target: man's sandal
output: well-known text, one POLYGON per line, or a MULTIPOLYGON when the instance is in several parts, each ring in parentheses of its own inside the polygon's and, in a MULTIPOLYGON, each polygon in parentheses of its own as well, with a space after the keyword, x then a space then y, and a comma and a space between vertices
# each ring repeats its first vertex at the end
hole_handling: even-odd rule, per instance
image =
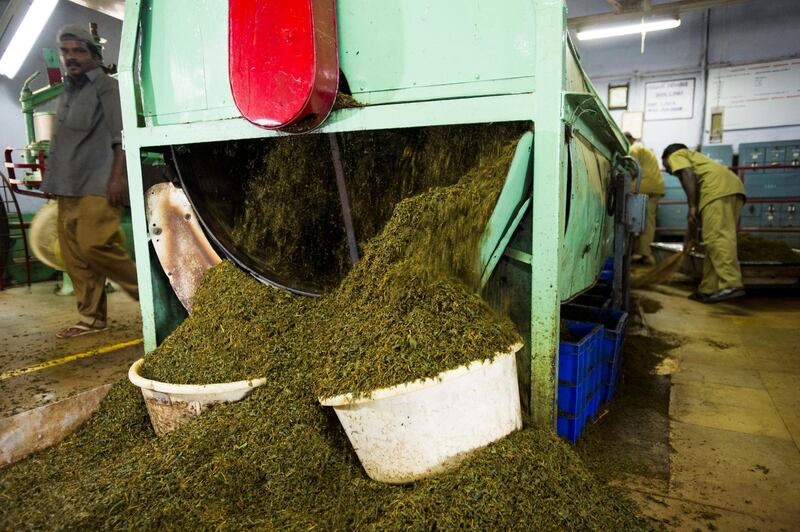
POLYGON ((79 322, 71 326, 70 326, 56 334, 56 338, 61 339, 67 339, 103 331, 107 329, 107 324, 99 325, 96 321, 91 324, 79 321, 79 322))

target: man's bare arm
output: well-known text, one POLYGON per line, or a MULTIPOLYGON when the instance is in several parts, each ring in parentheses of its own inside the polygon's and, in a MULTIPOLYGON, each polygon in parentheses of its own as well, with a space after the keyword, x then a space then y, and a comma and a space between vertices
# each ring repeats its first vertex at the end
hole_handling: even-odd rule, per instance
POLYGON ((124 205, 127 188, 126 161, 126 156, 121 144, 115 144, 113 147, 114 155, 111 172, 108 184, 107 197, 110 205, 116 207, 120 207, 124 205))
POLYGON ((688 246, 692 242, 697 240, 698 236, 699 212, 698 214, 699 195, 699 191, 696 177, 691 168, 684 168, 677 173, 687 197, 689 207, 687 217, 687 232, 684 239, 684 243, 688 246))

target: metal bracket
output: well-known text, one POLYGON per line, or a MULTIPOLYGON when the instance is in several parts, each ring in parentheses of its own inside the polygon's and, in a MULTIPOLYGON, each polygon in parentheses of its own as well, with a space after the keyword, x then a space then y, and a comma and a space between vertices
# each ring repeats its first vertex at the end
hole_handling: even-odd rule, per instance
POLYGON ((648 197, 644 194, 635 194, 631 193, 626 196, 625 221, 629 233, 642 233, 645 228, 647 201, 648 197))

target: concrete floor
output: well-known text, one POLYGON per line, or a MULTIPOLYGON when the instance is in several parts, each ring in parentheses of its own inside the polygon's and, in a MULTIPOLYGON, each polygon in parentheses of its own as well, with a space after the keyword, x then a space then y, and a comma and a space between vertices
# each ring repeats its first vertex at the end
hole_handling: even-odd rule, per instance
POLYGON ((663 478, 629 475, 620 484, 628 489, 646 514, 661 521, 669 528, 685 530, 797 530, 800 524, 800 298, 781 291, 770 296, 755 294, 734 302, 706 305, 688 300, 689 287, 671 285, 640 291, 641 295, 659 302, 664 306, 660 311, 642 316, 653 334, 670 333, 684 337, 682 345, 670 351, 655 371, 670 378, 668 428, 667 475, 663 478))
MULTIPOLYGON (((682 337, 683 344, 667 352, 654 371, 664 376, 658 385, 663 409, 637 405, 621 413, 613 408, 589 430, 599 434, 603 426, 614 440, 610 446, 616 458, 637 454, 646 472, 624 474, 614 482, 625 488, 639 503, 644 513, 673 530, 794 530, 800 526, 800 327, 800 297, 783 294, 773 297, 753 295, 733 303, 705 305, 687 300, 689 288, 674 284, 638 292, 642 296, 658 301, 664 307, 655 313, 642 315, 645 327, 653 335, 671 334, 682 337)), ((55 332, 75 321, 74 298, 53 296, 53 283, 41 283, 31 289, 17 288, 0 292, 0 374, 140 337, 138 305, 121 293, 109 294, 111 325, 109 331, 67 341, 55 340, 55 332)), ((130 364, 141 355, 141 344, 0 381, 0 422, 20 412, 71 397, 76 399, 124 376, 130 364)))
MULTIPOLYGON (((18 287, 0 291, 0 375, 44 363, 141 338, 141 324, 138 304, 122 292, 108 294, 109 329, 103 332, 66 340, 55 339, 55 333, 78 320, 74 297, 54 295, 54 282, 35 283, 32 288, 18 287)), ((132 346, 68 362, 18 376, 0 379, 0 419, 55 402, 117 380, 125 375, 130 364, 142 355, 142 345, 132 346)))

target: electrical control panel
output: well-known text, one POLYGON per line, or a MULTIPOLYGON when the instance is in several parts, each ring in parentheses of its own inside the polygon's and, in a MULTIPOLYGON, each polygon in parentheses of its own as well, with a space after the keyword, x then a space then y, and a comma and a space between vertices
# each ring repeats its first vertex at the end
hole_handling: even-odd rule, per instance
POLYGON ((700 150, 703 154, 715 161, 729 167, 733 165, 733 145, 714 145, 712 146, 702 146, 700 150))
POLYGON ((785 141, 764 143, 744 143, 739 145, 739 165, 743 167, 752 166, 792 166, 797 168, 782 168, 755 170, 748 170, 744 172, 744 180, 745 190, 748 198, 779 198, 800 197, 800 140, 785 141))

